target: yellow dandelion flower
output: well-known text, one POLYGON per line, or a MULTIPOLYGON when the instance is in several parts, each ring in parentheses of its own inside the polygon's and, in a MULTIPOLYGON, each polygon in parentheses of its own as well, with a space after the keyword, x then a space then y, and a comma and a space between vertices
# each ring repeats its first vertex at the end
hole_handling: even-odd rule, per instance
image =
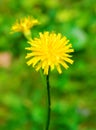
POLYGON ((55 67, 59 73, 63 73, 62 72, 60 65, 62 65, 66 70, 68 67, 69 66, 65 63, 67 62, 71 64, 73 63, 73 60, 70 59, 71 55, 68 54, 75 51, 72 48, 72 44, 68 44, 69 42, 65 36, 63 38, 62 36, 59 32, 58 34, 46 32, 44 34, 40 33, 40 38, 36 38, 33 40, 31 40, 28 42, 31 46, 25 49, 29 50, 31 51, 27 54, 26 58, 29 58, 29 61, 26 63, 29 65, 33 65, 31 66, 35 67, 36 71, 38 71, 41 67, 44 71, 44 74, 48 75, 48 73, 49 67, 52 71, 55 67))
POLYGON ((38 24, 39 23, 38 20, 37 20, 33 18, 30 17, 26 18, 20 19, 20 21, 17 20, 15 24, 12 26, 11 31, 12 33, 17 32, 23 32, 24 33, 29 31, 33 26, 38 24))

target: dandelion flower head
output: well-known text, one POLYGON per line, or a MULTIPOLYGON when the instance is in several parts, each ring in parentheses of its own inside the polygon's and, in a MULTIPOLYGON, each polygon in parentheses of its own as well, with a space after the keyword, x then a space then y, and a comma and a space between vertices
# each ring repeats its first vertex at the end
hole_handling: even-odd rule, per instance
POLYGON ((15 24, 12 26, 11 31, 12 33, 17 32, 23 32, 23 33, 27 32, 34 26, 38 24, 39 24, 38 20, 35 19, 30 17, 30 16, 27 18, 20 19, 20 21, 17 20, 15 24))
POLYGON ((43 32, 45 33, 40 33, 40 38, 35 38, 34 40, 30 40, 28 43, 31 45, 25 49, 29 50, 29 51, 26 57, 27 58, 29 59, 27 63, 28 65, 32 65, 36 70, 37 72, 39 69, 43 69, 44 70, 44 74, 47 75, 48 75, 49 67, 52 71, 55 67, 59 73, 62 73, 61 66, 62 65, 66 70, 68 67, 68 66, 66 62, 70 63, 71 65, 73 62, 74 61, 69 58, 72 56, 68 54, 74 51, 72 48, 72 43, 71 45, 65 36, 63 38, 62 35, 60 33, 56 34, 55 33, 43 32))

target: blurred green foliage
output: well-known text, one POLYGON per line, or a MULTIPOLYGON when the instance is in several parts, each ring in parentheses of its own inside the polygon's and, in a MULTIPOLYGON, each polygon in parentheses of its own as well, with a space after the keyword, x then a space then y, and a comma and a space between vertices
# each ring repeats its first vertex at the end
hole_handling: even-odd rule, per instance
POLYGON ((13 35, 9 34, 11 26, 17 19, 31 15, 39 20, 41 24, 37 26, 32 29, 32 37, 38 37, 38 32, 51 31, 60 32, 64 35, 66 35, 72 44, 75 51, 73 55, 74 63, 67 71, 63 70, 63 74, 59 75, 56 71, 53 71, 50 76, 51 94, 51 99, 52 105, 50 130, 96 130, 96 83, 95 85, 96 79, 96 1, 94 0, 45 0, 47 1, 39 0, 0 0, 0 53, 5 52, 11 53, 12 57, 11 65, 7 68, 0 67, 0 130, 40 130, 45 127, 47 112, 47 102, 46 87, 45 83, 38 72, 38 73, 31 67, 27 67, 25 57, 26 53, 25 48, 27 45, 26 39, 24 37, 21 33, 17 33, 13 35))

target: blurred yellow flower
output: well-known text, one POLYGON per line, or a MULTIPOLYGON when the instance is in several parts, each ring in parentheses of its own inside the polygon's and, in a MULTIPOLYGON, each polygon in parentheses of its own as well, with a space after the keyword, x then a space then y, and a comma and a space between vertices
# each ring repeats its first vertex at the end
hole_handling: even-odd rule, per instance
POLYGON ((68 54, 75 51, 72 48, 72 44, 68 44, 69 42, 65 36, 63 38, 62 36, 59 32, 58 34, 46 32, 44 34, 40 33, 40 38, 35 38, 34 40, 30 40, 28 43, 32 46, 26 48, 27 50, 31 50, 30 51, 27 55, 26 58, 29 58, 29 61, 26 63, 29 65, 33 65, 31 66, 35 67, 35 68, 37 72, 41 67, 44 71, 44 74, 48 75, 48 73, 49 67, 52 71, 56 66, 58 72, 61 73, 62 73, 62 71, 60 65, 62 65, 66 70, 68 67, 69 66, 65 63, 67 62, 71 64, 73 63, 73 59, 72 61, 69 57, 72 57, 68 54))
POLYGON ((30 16, 27 18, 20 19, 20 21, 17 20, 15 24, 12 26, 11 31, 12 33, 17 32, 23 32, 24 33, 29 32, 31 28, 35 25, 39 24, 38 20, 35 19, 30 17, 30 16))

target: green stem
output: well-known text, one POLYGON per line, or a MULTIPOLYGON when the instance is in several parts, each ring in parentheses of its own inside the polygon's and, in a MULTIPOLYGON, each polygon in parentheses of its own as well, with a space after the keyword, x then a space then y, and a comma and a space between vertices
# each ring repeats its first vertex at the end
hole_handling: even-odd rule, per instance
POLYGON ((49 78, 49 73, 46 77, 47 86, 47 90, 48 102, 48 113, 47 117, 46 130, 49 130, 50 118, 51 105, 50 95, 50 91, 49 78))
POLYGON ((32 39, 31 35, 31 31, 30 30, 26 30, 28 31, 24 32, 24 35, 26 39, 30 41, 30 39, 32 39))

